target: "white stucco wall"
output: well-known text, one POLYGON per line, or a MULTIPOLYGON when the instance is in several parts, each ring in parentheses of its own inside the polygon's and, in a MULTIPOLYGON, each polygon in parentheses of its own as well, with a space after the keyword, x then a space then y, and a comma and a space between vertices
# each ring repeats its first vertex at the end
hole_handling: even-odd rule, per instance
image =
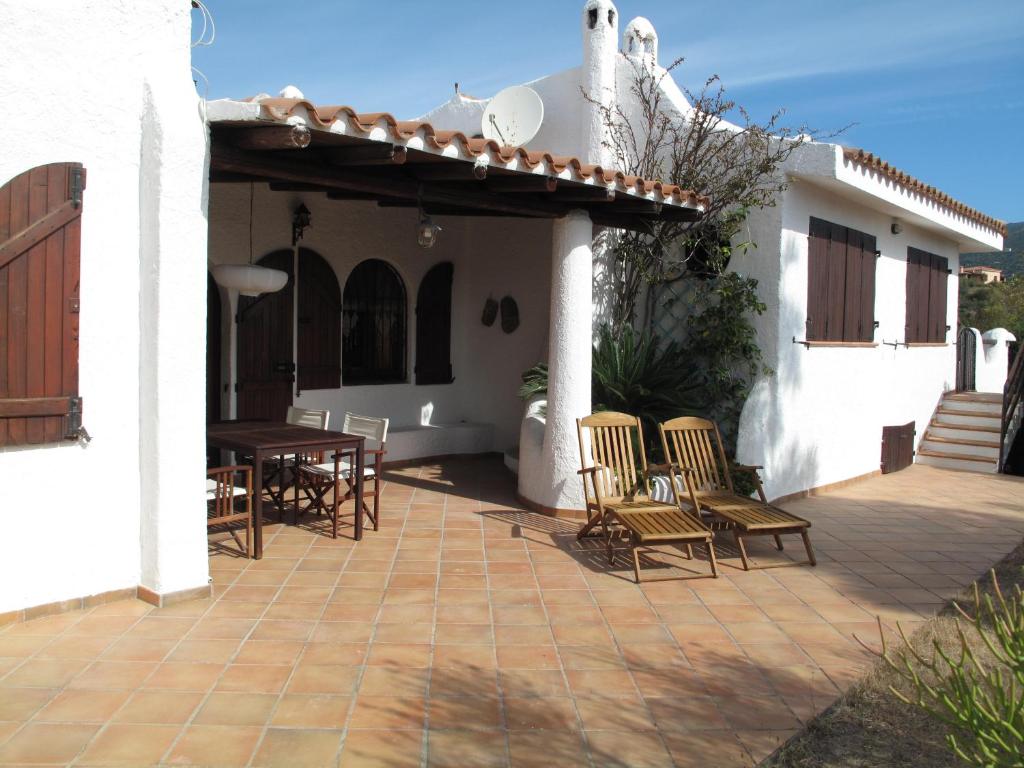
POLYGON ((0 0, 0 77, 8 101, 37 115, 0 121, 0 184, 36 165, 61 161, 81 161, 88 171, 82 221, 79 391, 84 400, 84 422, 94 440, 86 447, 64 444, 0 450, 0 506, 5 531, 0 540, 0 612, 145 584, 160 592, 206 585, 207 575, 203 494, 203 285, 205 252, 204 191, 205 133, 189 69, 189 7, 179 0, 60 0, 31 4, 0 0), (147 346, 148 374, 140 377, 140 344, 147 346), (138 460, 144 444, 152 448, 145 466, 138 460), (142 540, 153 546, 144 558, 142 540))
MULTIPOLYGON (((477 217, 467 218, 435 217, 442 229, 434 249, 420 249, 415 240, 416 209, 381 208, 372 203, 327 200, 324 195, 272 192, 264 185, 257 185, 254 206, 254 258, 290 246, 292 212, 301 200, 312 212, 312 226, 306 230, 302 246, 318 253, 334 268, 341 292, 353 268, 364 259, 379 258, 391 264, 401 276, 407 293, 407 384, 349 386, 334 390, 303 390, 294 403, 301 407, 331 409, 333 426, 338 426, 345 411, 389 417, 393 429, 425 423, 448 424, 464 421, 494 424, 493 443, 484 450, 504 451, 516 445, 524 405, 517 395, 522 372, 546 357, 551 249, 551 221, 477 217), (422 278, 431 267, 444 260, 454 263, 451 353, 455 382, 445 385, 416 386, 414 382, 416 326, 415 301, 422 278), (489 296, 499 301, 510 294, 519 306, 520 327, 510 335, 500 328, 500 317, 489 328, 480 322, 484 303, 489 296)), ((243 262, 248 259, 249 186, 242 184, 211 185, 209 254, 211 263, 243 262)), ((234 328, 223 346, 224 354, 234 370, 234 328)))
MULTIPOLYGON (((759 248, 733 260, 730 268, 756 278, 769 311, 757 321, 760 343, 774 375, 758 381, 744 409, 740 427, 738 459, 744 463, 763 464, 766 491, 773 498, 876 471, 879 465, 882 427, 916 421, 919 441, 943 392, 955 384, 955 331, 947 333, 948 346, 891 347, 881 342, 904 342, 906 259, 908 245, 947 257, 955 275, 959 261, 956 243, 909 224, 899 236, 890 233, 890 216, 854 203, 814 184, 796 179, 785 194, 781 206, 754 214, 750 221, 750 235, 759 248), (875 311, 877 348, 828 347, 807 348, 792 341, 805 339, 807 295, 807 234, 811 215, 874 235, 882 255, 877 261, 875 311)), ((947 323, 955 330, 957 308, 957 281, 948 280, 947 323)))

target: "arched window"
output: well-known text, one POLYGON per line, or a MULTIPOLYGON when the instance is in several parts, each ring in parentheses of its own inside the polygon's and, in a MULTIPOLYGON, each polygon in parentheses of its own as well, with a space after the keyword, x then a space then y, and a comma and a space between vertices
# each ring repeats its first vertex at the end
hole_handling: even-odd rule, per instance
POLYGON ((453 381, 451 358, 451 298, 453 275, 453 265, 449 262, 442 262, 431 268, 425 276, 418 291, 416 310, 416 385, 448 384, 453 381))
POLYGON ((343 295, 342 350, 342 380, 344 385, 405 382, 406 378, 406 292, 403 282, 395 270, 383 260, 369 259, 357 265, 346 282, 343 295))

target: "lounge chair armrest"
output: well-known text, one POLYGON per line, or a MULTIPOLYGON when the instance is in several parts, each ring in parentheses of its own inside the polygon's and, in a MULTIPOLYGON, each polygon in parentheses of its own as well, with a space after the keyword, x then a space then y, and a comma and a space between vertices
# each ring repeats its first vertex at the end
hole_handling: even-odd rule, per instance
POLYGON ((660 474, 684 473, 691 474, 696 474, 697 470, 693 467, 685 466, 673 463, 665 463, 663 464, 653 464, 648 467, 649 471, 653 473, 660 474))
POLYGON ((756 474, 765 468, 761 465, 754 465, 734 464, 733 468, 738 471, 751 472, 756 474))
POLYGON ((577 471, 577 475, 582 475, 593 474, 603 469, 602 467, 591 466, 593 467, 585 467, 577 471))

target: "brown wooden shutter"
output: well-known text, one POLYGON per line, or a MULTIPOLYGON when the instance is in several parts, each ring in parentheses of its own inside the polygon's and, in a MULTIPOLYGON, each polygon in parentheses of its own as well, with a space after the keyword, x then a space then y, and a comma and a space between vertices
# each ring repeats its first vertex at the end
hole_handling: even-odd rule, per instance
POLYGON ((946 341, 947 288, 948 274, 948 259, 931 254, 931 267, 929 279, 929 328, 928 341, 934 343, 942 343, 946 341))
POLYGON ((835 224, 830 224, 828 288, 827 298, 828 302, 825 340, 842 341, 844 337, 846 263, 847 237, 847 231, 845 227, 835 224))
POLYGON ((855 342, 863 339, 861 311, 862 305, 861 297, 862 247, 862 234, 855 230, 847 229, 846 234, 845 269, 844 280, 844 309, 842 341, 855 342))
POLYGON ((82 199, 86 172, 80 163, 55 163, 27 170, 0 188, 0 445, 40 444, 55 441, 73 433, 80 424, 81 401, 78 397, 79 283, 82 199))
POLYGON ((808 245, 808 288, 806 333, 807 339, 819 341, 827 339, 829 252, 830 226, 828 222, 811 217, 810 222, 808 245))
POLYGON ((330 265, 319 255, 309 249, 300 249, 298 272, 298 305, 297 390, 336 389, 341 387, 341 292, 336 275, 330 265))
POLYGON ((875 318, 875 283, 877 263, 877 251, 876 238, 870 234, 859 233, 861 241, 860 264, 860 314, 861 325, 858 341, 874 342, 875 318))
POLYGON ((449 262, 443 262, 432 267, 424 277, 417 294, 416 362, 415 366, 416 384, 420 385, 449 383, 453 382, 451 356, 451 299, 453 276, 453 265, 449 262))

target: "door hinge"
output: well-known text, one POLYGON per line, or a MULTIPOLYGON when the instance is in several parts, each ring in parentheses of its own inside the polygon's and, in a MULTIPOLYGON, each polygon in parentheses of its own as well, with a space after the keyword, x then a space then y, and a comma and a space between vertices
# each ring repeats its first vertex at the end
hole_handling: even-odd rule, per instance
POLYGON ((80 298, 76 296, 69 298, 68 303, 68 310, 70 314, 80 314, 80 298))
POLYGON ((70 176, 70 197, 73 207, 77 208, 81 207, 83 191, 85 187, 85 168, 76 167, 71 169, 70 176))
POLYGON ((82 399, 78 397, 71 397, 69 400, 67 418, 67 428, 65 436, 66 440, 82 441, 86 443, 91 442, 91 437, 82 423, 82 399))

